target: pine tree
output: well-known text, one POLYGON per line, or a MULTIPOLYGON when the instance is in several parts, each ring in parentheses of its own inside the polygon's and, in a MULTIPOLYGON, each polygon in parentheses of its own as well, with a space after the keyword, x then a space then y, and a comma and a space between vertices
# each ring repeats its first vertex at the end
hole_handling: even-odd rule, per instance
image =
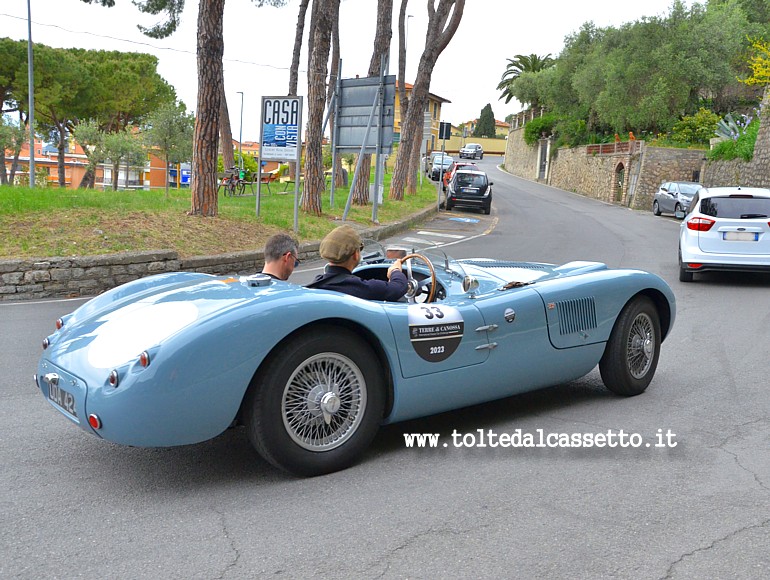
POLYGON ((496 135, 494 114, 491 107, 491 104, 487 104, 481 111, 478 121, 473 132, 473 137, 485 137, 494 138, 496 135))

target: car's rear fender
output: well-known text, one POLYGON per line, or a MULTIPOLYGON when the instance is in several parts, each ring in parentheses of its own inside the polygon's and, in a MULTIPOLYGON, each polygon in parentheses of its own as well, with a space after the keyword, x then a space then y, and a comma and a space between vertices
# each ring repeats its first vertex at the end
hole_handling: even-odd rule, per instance
MULTIPOLYGON (((263 357, 259 366, 254 373, 249 384, 249 389, 253 388, 262 368, 269 362, 272 357, 281 356, 282 349, 287 343, 304 334, 316 332, 320 328, 330 326, 338 329, 343 328, 352 332, 371 347, 379 361, 383 377, 383 381, 386 386, 386 405, 383 416, 388 416, 392 408, 394 396, 394 387, 392 371, 392 365, 396 365, 398 356, 395 344, 395 340, 390 329, 380 328, 379 324, 373 326, 358 318, 338 317, 322 317, 311 321, 295 329, 284 337, 263 357)), ((246 398, 245 392, 238 415, 239 421, 243 412, 243 402, 246 398)))

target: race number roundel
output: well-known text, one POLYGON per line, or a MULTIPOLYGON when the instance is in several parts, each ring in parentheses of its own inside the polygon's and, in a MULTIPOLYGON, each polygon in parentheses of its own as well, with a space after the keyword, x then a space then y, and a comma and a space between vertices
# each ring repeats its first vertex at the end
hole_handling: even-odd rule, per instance
POLYGON ((416 353, 425 360, 431 362, 441 362, 450 357, 456 350, 462 338, 464 330, 464 322, 460 313, 456 308, 428 303, 410 305, 408 309, 409 334, 411 343, 416 353))

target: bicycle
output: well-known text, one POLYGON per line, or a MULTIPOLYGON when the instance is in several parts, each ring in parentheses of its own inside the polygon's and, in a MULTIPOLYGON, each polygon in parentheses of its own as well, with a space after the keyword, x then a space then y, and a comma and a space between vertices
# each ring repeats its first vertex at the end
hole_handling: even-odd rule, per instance
POLYGON ((245 188, 246 181, 242 179, 240 170, 236 167, 232 167, 225 175, 225 195, 233 196, 236 195, 243 195, 245 188))

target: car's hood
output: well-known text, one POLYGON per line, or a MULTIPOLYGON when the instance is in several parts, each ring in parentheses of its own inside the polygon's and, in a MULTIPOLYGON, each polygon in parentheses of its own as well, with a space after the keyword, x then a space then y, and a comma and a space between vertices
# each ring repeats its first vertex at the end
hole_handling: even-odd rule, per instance
POLYGON ((568 277, 607 269, 606 265, 598 262, 576 261, 559 266, 545 263, 512 261, 483 258, 458 260, 467 275, 498 282, 502 285, 513 283, 527 284, 550 279, 568 277))

